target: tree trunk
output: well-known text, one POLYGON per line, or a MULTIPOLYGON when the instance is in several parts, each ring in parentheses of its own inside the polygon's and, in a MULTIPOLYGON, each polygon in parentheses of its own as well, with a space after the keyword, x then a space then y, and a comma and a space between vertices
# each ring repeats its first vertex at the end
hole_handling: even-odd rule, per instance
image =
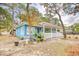
POLYGON ((65 39, 66 37, 66 33, 64 25, 62 21, 61 16, 57 10, 56 7, 55 3, 53 4, 54 6, 56 14, 59 16, 59 19, 61 23, 63 29, 63 33, 65 39))
POLYGON ((14 35, 14 7, 12 10, 12 19, 13 17, 12 22, 12 26, 11 35, 14 35))
POLYGON ((1 34, 1 26, 0 28, 0 36, 1 34))
POLYGON ((66 33, 64 25, 61 19, 61 17, 59 13, 57 11, 57 13, 59 17, 59 19, 61 23, 63 29, 63 33, 65 39, 66 37, 66 33))
MULTIPOLYGON (((30 20, 29 17, 30 16, 29 13, 29 3, 27 3, 27 8, 26 6, 27 14, 27 19, 30 20)), ((29 24, 29 34, 30 38, 29 36, 30 42, 32 40, 31 35, 31 24, 29 24)))

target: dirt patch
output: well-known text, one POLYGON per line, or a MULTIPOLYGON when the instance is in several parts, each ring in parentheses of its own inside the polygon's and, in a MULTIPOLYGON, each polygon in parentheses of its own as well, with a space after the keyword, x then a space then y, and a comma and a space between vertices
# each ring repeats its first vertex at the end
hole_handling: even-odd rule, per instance
MULTIPOLYGON (((32 55, 37 56, 60 56, 69 55, 73 55, 71 54, 67 54, 69 50, 72 51, 71 46, 75 45, 73 46, 75 47, 72 48, 76 48, 75 46, 76 44, 78 46, 79 42, 78 41, 70 40, 57 39, 55 40, 52 39, 51 41, 46 41, 34 44, 29 44, 23 45, 23 43, 20 43, 19 46, 14 46, 14 42, 18 40, 18 41, 20 40, 15 37, 9 36, 0 36, 0 55, 7 56, 34 56, 32 55)), ((77 46, 77 52, 79 53, 78 50, 79 50, 79 46, 78 48, 77 46)), ((76 55, 75 53, 74 55, 76 55)), ((78 53, 77 55, 79 55, 78 53)))
POLYGON ((79 56, 79 44, 75 44, 77 45, 72 45, 67 47, 65 51, 66 55, 71 56, 79 56))

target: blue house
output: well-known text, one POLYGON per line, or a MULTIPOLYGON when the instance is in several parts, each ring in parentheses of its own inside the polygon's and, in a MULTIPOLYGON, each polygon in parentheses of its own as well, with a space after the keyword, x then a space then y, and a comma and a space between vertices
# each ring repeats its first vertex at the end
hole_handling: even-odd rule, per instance
MULTIPOLYGON (((51 39, 54 37, 59 37, 59 38, 63 37, 63 34, 62 33, 57 31, 60 27, 61 29, 61 27, 54 25, 50 23, 44 22, 39 23, 37 26, 31 26, 31 37, 35 38, 33 37, 34 33, 38 33, 39 35, 40 31, 44 37, 44 39, 52 38, 51 39)), ((29 25, 25 22, 22 23, 16 27, 16 36, 20 38, 22 38, 29 39, 30 37, 30 36, 29 32, 30 34, 29 29, 29 25)))
MULTIPOLYGON (((16 29, 16 36, 20 38, 29 38, 30 37, 29 30, 29 25, 25 22, 23 22, 23 23, 17 26, 16 29)), ((38 32, 36 33, 42 32, 42 27, 38 26, 32 26, 31 29, 31 34, 32 36, 34 32, 38 32)))

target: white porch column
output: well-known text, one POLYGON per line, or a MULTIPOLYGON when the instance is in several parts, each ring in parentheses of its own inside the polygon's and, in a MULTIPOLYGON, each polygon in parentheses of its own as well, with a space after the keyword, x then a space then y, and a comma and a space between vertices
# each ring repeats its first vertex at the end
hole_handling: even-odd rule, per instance
POLYGON ((58 28, 55 27, 56 31, 56 37, 58 37, 58 30, 57 32, 58 28))
POLYGON ((52 27, 51 29, 51 41, 52 39, 52 27))
POLYGON ((44 41, 45 39, 45 26, 43 24, 43 29, 44 41))
POLYGON ((55 28, 56 30, 57 33, 58 28, 55 28))

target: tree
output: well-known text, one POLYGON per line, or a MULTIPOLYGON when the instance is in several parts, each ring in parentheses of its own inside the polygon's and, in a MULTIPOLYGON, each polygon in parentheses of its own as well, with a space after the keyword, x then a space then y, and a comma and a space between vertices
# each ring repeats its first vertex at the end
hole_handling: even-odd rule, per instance
POLYGON ((41 15, 38 10, 39 9, 34 8, 36 7, 28 6, 31 4, 26 3, 28 4, 22 4, 20 5, 24 7, 23 8, 24 14, 21 14, 21 18, 22 22, 25 21, 27 22, 29 26, 29 31, 30 39, 31 41, 31 28, 32 26, 36 26, 39 21, 40 21, 40 17, 41 15))
POLYGON ((73 30, 75 33, 79 33, 79 23, 75 23, 73 26, 73 30))
POLYGON ((31 39, 31 23, 30 18, 29 7, 29 3, 25 4, 20 4, 20 8, 23 8, 23 10, 25 13, 21 15, 21 20, 24 21, 28 22, 29 26, 29 31, 30 41, 31 39))
POLYGON ((24 22, 22 21, 27 21, 28 24, 33 26, 34 25, 41 21, 41 13, 39 13, 38 9, 34 8, 36 7, 30 6, 29 9, 29 13, 30 17, 29 15, 30 20, 28 19, 27 18, 28 15, 25 8, 24 7, 23 14, 21 14, 21 21, 24 22))
MULTIPOLYGON (((63 4, 65 5, 64 10, 65 13, 69 15, 73 15, 76 16, 74 15, 79 14, 79 3, 66 3, 68 4, 63 4)), ((78 29, 79 25, 79 24, 76 23, 71 26, 73 32, 77 32, 75 33, 79 32, 79 27, 78 29)))
POLYGON ((51 21, 54 16, 57 15, 58 15, 60 21, 63 29, 63 33, 65 39, 66 38, 66 34, 65 29, 63 22, 61 18, 61 13, 59 12, 62 12, 63 8, 63 4, 57 3, 47 3, 43 4, 46 10, 46 13, 50 20, 51 21))
POLYGON ((41 22, 50 22, 48 18, 47 17, 43 17, 43 15, 41 18, 41 22))
POLYGON ((63 5, 63 9, 66 14, 71 15, 77 15, 75 14, 79 13, 79 3, 66 3, 64 4, 63 5))
POLYGON ((7 31, 11 31, 10 30, 12 27, 12 16, 11 18, 10 13, 7 12, 9 11, 7 11, 1 7, 0 8, 0 31, 1 33, 1 29, 7 29, 7 31))
POLYGON ((60 24, 59 19, 55 17, 56 18, 51 18, 53 19, 52 22, 54 24, 59 26, 60 24))
MULTIPOLYGON (((12 35, 14 35, 14 31, 15 25, 14 26, 15 15, 15 11, 16 13, 15 8, 16 8, 18 4, 15 3, 11 3, 7 4, 9 3, 5 3, 1 5, 8 7, 8 12, 11 13, 13 21, 12 19, 12 28, 11 29, 12 35)), ((6 10, 7 10, 7 9, 6 8, 6 10)))

